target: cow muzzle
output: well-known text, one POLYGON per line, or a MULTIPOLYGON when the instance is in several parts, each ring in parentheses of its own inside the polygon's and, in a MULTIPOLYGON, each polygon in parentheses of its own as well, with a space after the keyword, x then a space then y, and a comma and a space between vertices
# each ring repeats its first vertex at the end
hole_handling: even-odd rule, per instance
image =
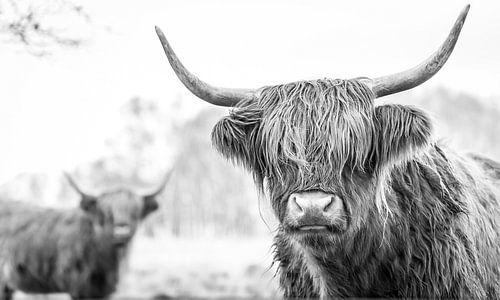
POLYGON ((115 224, 113 228, 113 237, 116 245, 124 245, 128 243, 132 237, 134 233, 134 231, 131 225, 127 224, 115 224))
POLYGON ((341 198, 336 195, 320 191, 306 191, 291 194, 288 199, 286 216, 285 221, 289 228, 296 232, 309 233, 316 233, 329 232, 338 233, 347 229, 347 216, 345 207, 341 198))

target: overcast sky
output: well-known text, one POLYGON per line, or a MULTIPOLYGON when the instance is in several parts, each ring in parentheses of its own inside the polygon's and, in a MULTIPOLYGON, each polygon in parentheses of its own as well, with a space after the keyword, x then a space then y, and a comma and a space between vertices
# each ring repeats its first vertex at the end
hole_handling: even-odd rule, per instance
MULTIPOLYGON (((56 51, 53 56, 45 58, 34 57, 7 44, 0 48, 0 77, 3 95, 0 101, 0 183, 22 172, 41 171, 56 172, 99 157, 106 151, 105 140, 117 133, 119 107, 133 96, 139 96, 166 104, 181 95, 185 103, 184 109, 196 111, 207 105, 193 97, 180 83, 169 66, 154 31, 155 24, 162 28, 179 57, 190 70, 211 84, 232 87, 257 87, 291 81, 326 77, 349 78, 360 76, 378 76, 400 71, 418 64, 439 47, 444 40, 461 10, 467 3, 471 3, 471 9, 455 51, 444 68, 433 78, 418 89, 442 86, 488 98, 500 95, 500 1, 380 1, 233 1, 186 0, 166 1, 93 0, 82 1, 93 22, 89 39, 80 49, 56 51)), ((72 18, 60 18, 61 25, 72 27, 72 18)))

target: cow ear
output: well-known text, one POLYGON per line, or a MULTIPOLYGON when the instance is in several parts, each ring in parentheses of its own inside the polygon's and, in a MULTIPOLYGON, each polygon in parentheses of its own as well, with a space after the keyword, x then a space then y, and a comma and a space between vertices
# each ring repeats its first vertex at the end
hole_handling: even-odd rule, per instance
POLYGON ((156 199, 156 196, 145 196, 144 198, 143 196, 144 204, 142 214, 142 218, 144 218, 151 213, 155 211, 159 208, 159 205, 156 199))
POLYGON ((377 130, 373 156, 374 166, 380 171, 381 168, 390 168, 395 165, 403 163, 412 157, 424 151, 431 142, 432 136, 432 122, 425 112, 414 107, 401 105, 383 105, 375 108, 375 121, 377 130))
POLYGON ((78 185, 73 178, 69 173, 65 172, 64 175, 66 178, 69 184, 80 196, 80 207, 85 211, 89 211, 95 209, 97 206, 97 197, 94 196, 82 191, 82 190, 78 185))
POLYGON ((144 196, 143 197, 144 205, 143 203, 143 207, 142 218, 146 217, 146 216, 159 208, 159 204, 156 199, 165 189, 166 186, 171 177, 173 170, 174 169, 170 169, 164 176, 156 190, 144 196))
POLYGON ((83 210, 88 212, 91 211, 95 210, 97 207, 97 199, 96 197, 86 196, 82 196, 81 200, 80 201, 80 206, 83 210))
POLYGON ((236 109, 217 123, 214 127, 212 133, 212 143, 217 150, 219 152, 227 159, 245 165, 249 165, 250 156, 249 149, 249 142, 251 133, 258 125, 260 121, 262 112, 255 104, 251 104, 245 107, 236 109))

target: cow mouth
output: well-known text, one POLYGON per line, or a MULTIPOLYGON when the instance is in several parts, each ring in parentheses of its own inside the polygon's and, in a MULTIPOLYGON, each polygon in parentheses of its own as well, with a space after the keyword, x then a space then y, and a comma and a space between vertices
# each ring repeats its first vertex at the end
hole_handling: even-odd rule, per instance
POLYGON ((290 233, 298 235, 334 235, 343 233, 347 229, 348 225, 344 218, 338 218, 331 220, 321 216, 307 214, 297 220, 290 219, 286 219, 283 223, 285 231, 287 231, 290 233))
POLYGON ((324 235, 339 234, 343 232, 343 228, 329 224, 306 224, 308 225, 304 225, 292 226, 288 227, 288 231, 291 233, 298 235, 324 235))
POLYGON ((113 241, 115 246, 118 247, 123 247, 127 245, 130 241, 132 237, 132 235, 121 235, 115 234, 113 237, 113 241))
POLYGON ((328 226, 324 225, 303 225, 303 226, 296 227, 298 231, 309 232, 316 232, 329 231, 328 228, 328 226))
POLYGON ((115 237, 114 240, 114 242, 115 246, 119 247, 123 247, 127 245, 129 243, 130 239, 131 238, 122 237, 118 237, 120 238, 115 237))

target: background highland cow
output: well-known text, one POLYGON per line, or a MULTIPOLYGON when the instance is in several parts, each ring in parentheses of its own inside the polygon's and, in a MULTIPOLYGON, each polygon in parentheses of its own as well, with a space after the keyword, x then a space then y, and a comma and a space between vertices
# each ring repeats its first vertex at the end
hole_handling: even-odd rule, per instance
POLYGON ((163 191, 169 177, 169 173, 155 192, 141 197, 127 189, 122 189, 105 192, 96 197, 82 192, 70 176, 66 175, 69 183, 77 191, 81 198, 79 208, 66 210, 45 208, 5 200, 0 203, 0 217, 2 221, 0 226, 0 299, 11 299, 14 292, 18 290, 28 293, 67 293, 76 299, 103 298, 108 297, 115 291, 120 275, 120 264, 126 257, 130 243, 140 222, 147 216, 158 209, 157 195, 163 191))
MULTIPOLYGON (((269 200, 258 197, 251 177, 242 169, 233 166, 213 149, 210 138, 214 125, 227 114, 227 109, 206 106, 181 85, 168 65, 153 29, 155 24, 163 28, 186 67, 207 81, 219 85, 252 87, 326 77, 351 78, 362 75, 388 74, 405 68, 425 57, 441 43, 464 3, 449 0, 408 3, 394 0, 353 2, 322 0, 312 1, 229 1, 184 0, 156 1, 0 0, 0 54, 2 90, 0 105, 0 196, 34 205, 59 209, 77 207, 80 200, 61 175, 61 170, 71 170, 81 186, 97 191, 123 183, 137 191, 144 190, 161 177, 164 171, 175 165, 176 174, 169 183, 164 194, 159 196, 160 208, 140 226, 130 250, 127 269, 112 297, 148 297, 163 294, 175 297, 235 297, 274 298, 281 295, 274 277, 276 264, 271 269, 273 254, 270 246, 277 227, 269 200), (20 15, 15 16, 7 2, 17 4, 20 15), (28 43, 16 42, 24 33, 28 43), (49 35, 34 36, 44 28, 49 35), (15 34, 8 30, 10 21, 15 34)), ((480 153, 499 160, 500 146, 499 132, 500 74, 500 20, 497 15, 500 5, 496 0, 471 0, 472 8, 456 49, 446 65, 433 79, 416 89, 377 100, 378 104, 395 103, 415 106, 428 112, 433 119, 435 137, 443 138, 451 148, 480 153)), ((15 299, 67 299, 68 295, 32 296, 18 292, 15 299)))

